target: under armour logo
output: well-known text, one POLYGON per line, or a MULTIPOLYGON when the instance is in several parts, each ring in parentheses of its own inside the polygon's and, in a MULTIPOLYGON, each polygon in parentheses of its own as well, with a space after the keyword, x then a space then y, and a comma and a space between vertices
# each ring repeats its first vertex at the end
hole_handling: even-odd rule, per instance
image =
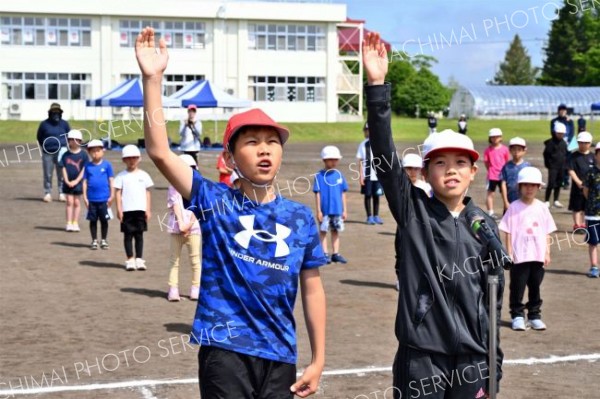
POLYGON ((291 229, 276 222, 276 234, 274 235, 265 230, 255 230, 254 225, 255 215, 248 215, 246 216, 240 216, 239 221, 245 230, 238 233, 234 236, 236 242, 245 249, 248 249, 251 238, 255 238, 264 242, 275 242, 276 244, 275 257, 280 257, 288 255, 290 252, 289 247, 285 241, 285 240, 291 233, 291 229))

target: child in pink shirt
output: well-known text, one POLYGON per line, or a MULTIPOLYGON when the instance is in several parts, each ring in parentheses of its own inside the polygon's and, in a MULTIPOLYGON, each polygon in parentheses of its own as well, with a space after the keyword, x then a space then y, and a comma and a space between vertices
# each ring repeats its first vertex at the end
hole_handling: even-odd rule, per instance
POLYGON ((503 167, 510 158, 510 152, 508 148, 502 144, 502 131, 498 128, 494 128, 489 131, 489 140, 490 144, 484 152, 484 162, 487 169, 487 195, 486 202, 488 214, 495 218, 493 203, 493 198, 497 187, 500 192, 501 176, 501 171, 503 167))
MULTIPOLYGON (((200 279, 200 229, 198 221, 193 212, 184 208, 182 197, 171 184, 168 188, 168 200, 167 204, 169 209, 168 231, 171 237, 170 246, 170 271, 168 284, 169 288, 167 299, 170 301, 180 301, 179 288, 178 289, 179 277, 179 266, 182 247, 187 245, 192 271, 192 283, 189 298, 192 300, 197 300, 199 295, 200 279)), ((179 155, 191 168, 196 169, 197 165, 193 157, 187 154, 179 155)))
POLYGON ((544 276, 545 268, 550 262, 549 234, 556 230, 556 225, 546 205, 535 197, 542 184, 542 175, 538 168, 530 167, 525 167, 518 174, 518 183, 520 195, 520 199, 511 203, 499 225, 499 229, 505 233, 505 240, 508 253, 514 263, 510 270, 510 311, 512 319, 512 329, 516 331, 522 331, 526 330, 524 315, 524 310, 527 306, 528 324, 535 330, 545 330, 546 326, 541 319, 541 309, 542 301, 540 293, 540 287, 544 276), (522 302, 526 286, 528 290, 528 301, 525 306, 522 302))

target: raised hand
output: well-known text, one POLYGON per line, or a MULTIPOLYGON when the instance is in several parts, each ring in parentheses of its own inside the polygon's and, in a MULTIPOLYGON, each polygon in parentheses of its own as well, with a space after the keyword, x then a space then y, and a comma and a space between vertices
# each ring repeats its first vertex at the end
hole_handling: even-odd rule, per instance
POLYGON ((368 85, 379 85, 384 83, 388 68, 388 64, 387 51, 380 39, 380 35, 375 32, 369 32, 365 37, 362 45, 363 63, 367 76, 368 85))
POLYGON ((161 38, 158 43, 159 47, 157 52, 155 41, 155 34, 154 29, 146 26, 138 36, 136 40, 135 49, 136 58, 143 77, 148 78, 159 77, 162 81, 162 76, 167 66, 168 60, 168 54, 165 41, 161 38))

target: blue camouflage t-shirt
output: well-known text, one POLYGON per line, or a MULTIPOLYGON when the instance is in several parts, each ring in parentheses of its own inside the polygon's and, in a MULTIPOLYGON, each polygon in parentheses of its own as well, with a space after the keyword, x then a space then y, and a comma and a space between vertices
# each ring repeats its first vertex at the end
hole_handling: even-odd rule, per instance
POLYGON ((202 270, 201 289, 190 341, 205 346, 211 346, 266 359, 295 364, 297 355, 296 349, 295 322, 293 312, 299 281, 299 271, 318 267, 326 263, 313 216, 307 207, 279 196, 271 203, 259 204, 239 191, 203 178, 198 172, 194 171, 190 201, 185 201, 184 205, 194 212, 201 225, 202 237, 202 270))
POLYGON ((519 171, 525 167, 531 166, 529 162, 525 161, 518 165, 516 165, 511 159, 502 168, 500 176, 500 180, 506 182, 507 188, 507 197, 510 204, 520 198, 520 196, 517 182, 518 180, 518 175, 519 171))
POLYGON ((348 190, 348 185, 346 180, 340 171, 336 169, 327 170, 323 169, 316 174, 314 179, 313 192, 320 193, 321 198, 320 199, 321 211, 323 215, 330 216, 334 215, 339 216, 343 214, 343 203, 342 199, 343 193, 348 190))

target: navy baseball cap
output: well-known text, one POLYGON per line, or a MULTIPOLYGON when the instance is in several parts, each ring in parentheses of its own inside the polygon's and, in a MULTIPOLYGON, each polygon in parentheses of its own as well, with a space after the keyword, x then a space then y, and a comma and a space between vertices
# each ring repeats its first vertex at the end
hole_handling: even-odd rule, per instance
POLYGON ((567 110, 567 105, 563 103, 558 106, 558 110, 567 110))

